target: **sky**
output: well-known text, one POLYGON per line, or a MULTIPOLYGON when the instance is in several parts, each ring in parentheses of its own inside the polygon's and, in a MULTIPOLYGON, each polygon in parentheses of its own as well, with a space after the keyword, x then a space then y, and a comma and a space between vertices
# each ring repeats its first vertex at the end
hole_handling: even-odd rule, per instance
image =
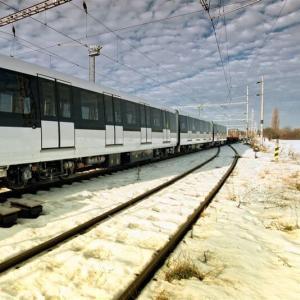
MULTIPOLYGON (((12 24, 0 28, 0 53, 50 68, 88 80, 88 45, 102 45, 101 54, 96 59, 96 82, 100 84, 140 98, 149 103, 164 107, 178 108, 180 112, 210 120, 215 120, 231 126, 245 126, 246 104, 222 106, 204 106, 199 113, 198 104, 213 104, 246 102, 246 86, 249 85, 249 120, 254 110, 254 120, 258 126, 260 115, 260 84, 256 83, 264 77, 265 125, 270 125, 272 111, 276 106, 279 110, 281 127, 300 127, 300 0, 263 0, 250 6, 241 7, 257 0, 211 0, 210 15, 213 19, 216 36, 211 21, 198 0, 86 0, 88 15, 83 8, 83 0, 74 0, 68 3, 15 23, 16 38, 12 35, 12 24)), ((18 10, 40 2, 42 0, 1 0, 0 5, 0 18, 14 12, 11 6, 18 10)))

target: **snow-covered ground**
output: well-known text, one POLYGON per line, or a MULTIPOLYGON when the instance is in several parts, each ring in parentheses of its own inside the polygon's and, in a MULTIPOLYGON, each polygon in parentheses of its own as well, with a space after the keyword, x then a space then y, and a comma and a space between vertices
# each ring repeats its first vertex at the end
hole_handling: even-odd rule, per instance
MULTIPOLYGON (((227 170, 232 161, 233 151, 228 147, 223 147, 219 157, 199 170, 149 198, 107 221, 100 224, 88 232, 77 237, 61 245, 50 252, 35 259, 16 270, 11 270, 2 275, 0 279, 0 299, 114 299, 146 265, 155 253, 159 249, 167 242, 169 238, 201 202, 216 183, 227 170)), ((156 176, 168 173, 174 164, 180 164, 176 167, 182 172, 183 165, 188 168, 187 163, 192 157, 165 162, 169 166, 159 167, 158 173, 152 175, 153 169, 148 176, 156 176)), ((216 149, 193 155, 193 165, 198 164, 200 156, 204 160, 204 153, 211 158, 216 149)), ((133 192, 139 186, 128 185, 126 190, 133 192)), ((124 190, 118 192, 118 196, 123 198, 126 194, 124 190)), ((146 180, 144 185, 150 187, 151 180, 146 180)), ((87 193, 80 195, 80 199, 87 197, 87 193)), ((54 191, 56 196, 60 195, 59 191, 54 191)), ((124 178, 124 172, 120 175, 124 178)))
MULTIPOLYGON (((300 156, 300 140, 279 140, 279 154, 282 159, 286 159, 286 158, 290 159, 299 160, 300 156)), ((265 140, 264 144, 270 152, 273 151, 276 144, 276 140, 270 140, 272 141, 265 140)))
MULTIPOLYGON (((49 191, 39 191, 36 195, 28 194, 22 198, 40 201, 43 205, 44 213, 37 219, 32 220, 28 219, 18 219, 18 224, 10 228, 0 228, 0 262, 22 251, 40 243, 90 219, 160 184, 204 161, 211 157, 216 153, 217 149, 211 149, 181 157, 164 161, 141 167, 140 175, 137 174, 137 169, 133 169, 92 179, 81 183, 76 183, 60 188, 54 188, 49 191)), ((10 205, 9 202, 4 205, 10 205)))
POLYGON ((273 153, 258 153, 258 158, 254 159, 253 151, 245 146, 240 145, 238 150, 244 152, 233 174, 192 230, 174 252, 152 282, 146 287, 138 300, 159 299, 163 300, 202 299, 300 299, 300 164, 293 158, 285 157, 277 162, 273 162, 273 153))

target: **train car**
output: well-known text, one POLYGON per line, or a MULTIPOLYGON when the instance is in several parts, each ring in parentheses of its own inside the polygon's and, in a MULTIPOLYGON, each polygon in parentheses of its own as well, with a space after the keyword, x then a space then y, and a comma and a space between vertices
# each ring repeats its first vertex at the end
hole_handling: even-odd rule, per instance
POLYGON ((214 143, 219 144, 225 144, 227 140, 227 127, 219 124, 213 123, 213 139, 214 143))
POLYGON ((227 141, 232 143, 237 142, 244 140, 246 140, 246 132, 242 130, 236 129, 229 129, 227 135, 227 141))
POLYGON ((180 114, 179 117, 179 131, 180 149, 187 150, 196 149, 213 142, 213 128, 211 122, 198 119, 180 114))
POLYGON ((110 166, 148 159, 174 152, 179 143, 178 136, 178 114, 170 110, 162 109, 141 103, 134 98, 80 79, 65 75, 55 71, 9 57, 0 55, 1 66, 0 72, 0 180, 8 186, 14 188, 22 187, 32 181, 50 179, 59 176, 72 174, 77 170, 90 166, 97 165, 110 166))

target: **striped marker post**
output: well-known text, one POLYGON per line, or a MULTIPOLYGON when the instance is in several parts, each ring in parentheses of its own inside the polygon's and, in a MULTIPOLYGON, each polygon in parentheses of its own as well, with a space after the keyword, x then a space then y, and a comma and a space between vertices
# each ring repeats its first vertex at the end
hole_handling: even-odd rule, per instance
POLYGON ((278 140, 275 146, 274 153, 274 157, 275 161, 278 161, 279 157, 279 145, 278 140))

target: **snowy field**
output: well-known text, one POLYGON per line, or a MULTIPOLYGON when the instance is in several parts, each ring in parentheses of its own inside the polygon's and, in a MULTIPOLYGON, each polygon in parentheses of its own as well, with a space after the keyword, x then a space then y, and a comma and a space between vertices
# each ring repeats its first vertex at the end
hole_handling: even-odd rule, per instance
MULTIPOLYGON (((0 299, 116 299, 120 293, 135 277, 151 259, 155 252, 160 249, 201 202, 226 171, 233 160, 233 151, 228 147, 222 147, 218 158, 181 180, 175 185, 170 186, 137 205, 105 222, 101 223, 88 232, 68 241, 50 252, 35 259, 16 270, 8 271, 0 277, 0 299)), ((167 171, 165 166, 159 165, 160 174, 169 172, 173 163, 181 165, 180 171, 182 172, 183 162, 186 170, 188 160, 194 159, 193 165, 198 164, 200 159, 205 153, 210 157, 217 151, 214 149, 177 160, 165 162, 169 166, 167 171)), ((56 195, 60 195, 58 191, 55 191, 56 195)), ((128 185, 128 189, 134 189, 128 185)))
POLYGON ((204 299, 300 299, 300 178, 300 162, 287 156, 281 157, 278 163, 273 162, 273 153, 258 153, 258 158, 254 159, 253 151, 240 144, 239 151, 245 151, 233 174, 212 203, 204 213, 192 230, 174 252, 152 282, 148 285, 140 296, 139 300, 158 299, 163 300, 204 299))

